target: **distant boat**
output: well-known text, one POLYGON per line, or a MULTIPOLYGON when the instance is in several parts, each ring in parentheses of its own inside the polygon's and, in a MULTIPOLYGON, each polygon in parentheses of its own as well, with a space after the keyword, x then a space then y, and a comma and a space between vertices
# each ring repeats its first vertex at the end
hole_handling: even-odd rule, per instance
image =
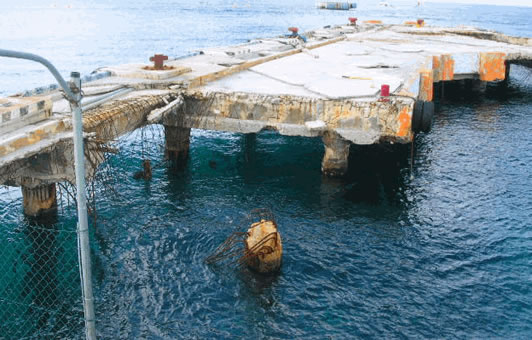
POLYGON ((319 9, 340 10, 347 10, 356 9, 357 7, 356 3, 352 2, 320 2, 316 5, 319 9))
POLYGON ((392 5, 385 1, 381 1, 380 3, 379 1, 379 6, 384 7, 393 7, 392 5))

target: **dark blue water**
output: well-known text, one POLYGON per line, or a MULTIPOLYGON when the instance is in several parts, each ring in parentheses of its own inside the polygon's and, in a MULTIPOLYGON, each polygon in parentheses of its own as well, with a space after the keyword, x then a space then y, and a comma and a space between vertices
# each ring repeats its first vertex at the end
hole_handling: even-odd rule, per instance
MULTIPOLYGON (((101 185, 97 201, 98 218, 93 236, 98 329, 102 338, 365 338, 528 338, 532 337, 532 80, 529 69, 513 67, 508 90, 492 87, 483 95, 451 90, 439 107, 431 134, 417 136, 413 179, 409 170, 409 149, 395 146, 351 147, 349 175, 339 180, 324 179, 319 171, 323 147, 320 139, 284 137, 269 131, 258 134, 255 139, 238 134, 193 130, 189 163, 183 171, 175 171, 162 162, 163 131, 154 126, 120 139, 120 154, 112 158, 106 168, 112 170, 114 194, 101 185), (255 207, 270 207, 276 216, 283 237, 284 259, 281 274, 266 278, 239 271, 215 269, 204 264, 203 259, 236 228, 245 215, 255 207), (151 182, 136 181, 131 177, 146 157, 157 165, 151 182)), ((39 52, 56 62, 64 73, 73 69, 86 73, 98 66, 143 60, 156 51, 176 56, 202 47, 238 43, 250 38, 283 34, 289 25, 307 29, 344 22, 351 13, 314 10, 314 1, 271 2, 241 1, 130 1, 56 2, 56 7, 36 1, 0 6, 12 21, 0 23, 0 46, 39 52)), ((512 35, 532 36, 531 8, 426 4, 425 8, 404 7, 388 11, 359 5, 358 18, 382 18, 391 23, 423 16, 429 24, 465 24, 496 29, 512 35)), ((21 62, 14 71, 5 60, 0 61, 0 93, 5 94, 52 82, 38 67, 21 62)), ((18 189, 3 189, 0 193, 1 228, 14 229, 25 223, 21 215, 22 200, 18 189)), ((75 212, 66 208, 59 216, 59 225, 74 227, 75 212)))

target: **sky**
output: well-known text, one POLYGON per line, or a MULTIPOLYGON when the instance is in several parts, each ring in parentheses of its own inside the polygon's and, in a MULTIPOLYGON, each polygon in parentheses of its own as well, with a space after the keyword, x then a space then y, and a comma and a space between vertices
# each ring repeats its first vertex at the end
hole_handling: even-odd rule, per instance
POLYGON ((459 3, 480 4, 500 5, 515 6, 523 6, 532 7, 532 0, 427 0, 424 2, 429 2, 452 3, 459 3))

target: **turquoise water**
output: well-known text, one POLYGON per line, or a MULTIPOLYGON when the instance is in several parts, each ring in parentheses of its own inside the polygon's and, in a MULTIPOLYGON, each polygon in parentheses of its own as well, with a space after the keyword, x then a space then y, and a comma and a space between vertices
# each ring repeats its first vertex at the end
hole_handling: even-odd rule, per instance
MULTIPOLYGON (((507 92, 491 86, 483 97, 460 91, 451 91, 439 107, 431 134, 417 136, 413 179, 409 172, 410 150, 399 146, 351 147, 349 175, 342 179, 326 179, 319 174, 323 147, 319 139, 280 136, 273 132, 263 132, 252 138, 237 134, 194 130, 192 136, 189 163, 184 170, 175 172, 162 162, 163 131, 153 126, 120 139, 120 154, 109 161, 115 195, 102 186, 97 202, 98 218, 93 236, 97 325, 101 338, 366 338, 528 338, 532 336, 532 168, 532 90, 530 71, 515 66, 507 92), (216 269, 203 264, 203 259, 237 227, 244 216, 255 207, 270 207, 276 216, 283 239, 285 255, 281 274, 263 278, 246 272, 216 269), (146 157, 157 165, 151 182, 136 181, 131 177, 146 157)), ((11 20, 0 22, 0 46, 40 53, 52 59, 66 75, 71 69, 87 73, 99 66, 141 61, 156 51, 178 56, 203 47, 239 43, 251 38, 283 34, 290 25, 305 29, 345 22, 347 16, 381 18, 394 23, 423 16, 429 24, 465 24, 496 29, 512 35, 532 36, 531 8, 427 4, 423 10, 407 7, 386 11, 362 6, 354 13, 314 10, 314 1, 271 2, 243 1, 130 1, 54 2, 21 1, 0 7, 11 20)), ((43 70, 29 63, 0 61, 0 94, 6 94, 52 82, 43 70)), ((21 215, 22 200, 18 188, 0 190, 0 226, 9 232, 27 224, 21 215)), ((72 230, 76 223, 72 208, 59 211, 57 226, 72 230)))

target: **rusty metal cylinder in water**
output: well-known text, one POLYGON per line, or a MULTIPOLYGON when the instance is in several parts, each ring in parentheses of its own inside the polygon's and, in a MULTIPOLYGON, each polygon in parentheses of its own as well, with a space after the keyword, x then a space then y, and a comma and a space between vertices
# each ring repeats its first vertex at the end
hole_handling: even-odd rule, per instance
POLYGON ((277 225, 272 221, 261 220, 261 221, 252 224, 247 233, 248 235, 245 241, 246 251, 246 262, 249 267, 254 270, 261 273, 270 273, 278 271, 280 268, 282 260, 282 244, 281 237, 277 229, 277 225))

